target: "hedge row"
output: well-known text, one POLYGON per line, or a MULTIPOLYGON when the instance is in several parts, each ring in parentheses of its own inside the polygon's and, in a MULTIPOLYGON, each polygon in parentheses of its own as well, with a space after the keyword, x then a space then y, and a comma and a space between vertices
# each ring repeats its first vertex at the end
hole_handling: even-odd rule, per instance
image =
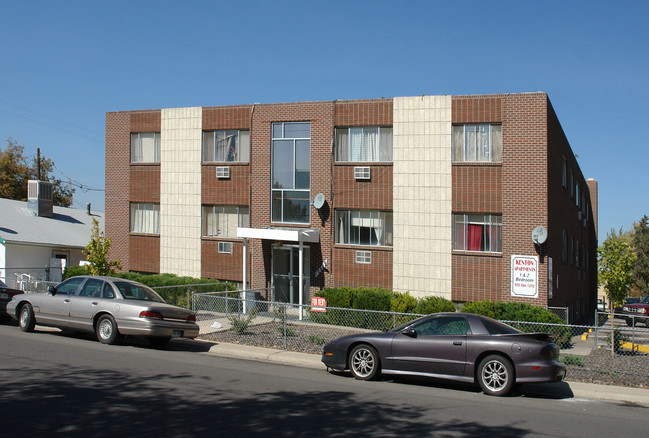
MULTIPOLYGON (((216 281, 218 280, 203 278, 181 277, 171 274, 143 274, 132 272, 119 272, 111 275, 115 277, 127 279, 139 282, 153 288, 167 303, 181 307, 187 308, 188 304, 188 292, 214 292, 227 290, 227 283, 216 281)), ((84 266, 71 266, 66 268, 63 277, 64 280, 71 277, 81 275, 90 275, 88 269, 84 266)))
POLYGON ((379 330, 387 330, 411 320, 413 316, 382 313, 362 312, 359 310, 370 310, 380 312, 390 312, 402 314, 426 314, 440 312, 455 312, 455 306, 451 301, 440 297, 429 297, 418 299, 407 293, 401 293, 379 288, 327 288, 315 293, 315 296, 326 298, 327 304, 327 313, 311 312, 311 318, 314 322, 379 330))
POLYGON ((507 321, 528 322, 539 323, 541 324, 521 324, 509 323, 524 332, 543 332, 548 333, 553 337, 553 342, 562 347, 566 347, 570 345, 572 336, 570 328, 565 326, 566 322, 556 314, 543 307, 522 303, 483 301, 478 301, 474 302, 465 302, 462 308, 462 312, 484 315, 498 320, 507 321))

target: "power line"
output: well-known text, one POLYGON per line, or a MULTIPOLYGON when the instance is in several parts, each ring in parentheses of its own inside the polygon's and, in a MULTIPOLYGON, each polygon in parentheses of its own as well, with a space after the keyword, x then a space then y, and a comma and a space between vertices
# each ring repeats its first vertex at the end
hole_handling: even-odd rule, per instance
MULTIPOLYGON (((23 115, 12 112, 6 110, 0 109, 0 113, 14 118, 23 119, 28 121, 36 125, 57 131, 62 132, 91 140, 91 141, 103 144, 103 141, 98 139, 99 138, 89 136, 81 133, 57 126, 52 125, 39 120, 34 119, 23 115)), ((93 131, 87 129, 49 116, 32 111, 26 110, 34 113, 51 119, 61 123, 70 125, 84 130, 89 132, 94 133, 93 131)), ((4 100, 0 100, 0 102, 6 103, 4 100)))

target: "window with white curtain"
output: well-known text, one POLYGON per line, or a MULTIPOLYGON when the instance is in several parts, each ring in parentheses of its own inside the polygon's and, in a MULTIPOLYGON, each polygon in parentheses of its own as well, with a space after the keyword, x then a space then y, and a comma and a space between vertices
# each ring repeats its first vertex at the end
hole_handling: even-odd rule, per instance
POLYGON ((367 210, 336 210, 335 215, 335 227, 336 243, 345 244, 384 246, 392 246, 393 228, 393 214, 389 211, 367 210))
POLYGON ((136 163, 160 163, 160 132, 141 132, 139 133, 131 133, 131 162, 136 163))
POLYGON ((502 125, 498 124, 466 124, 462 125, 454 125, 452 129, 452 158, 454 162, 502 162, 502 125))
POLYGON ((245 130, 217 130, 215 131, 203 131, 202 158, 203 162, 249 162, 249 131, 245 130))
POLYGON ((153 203, 130 203, 130 212, 131 232, 135 233, 152 234, 159 234, 160 230, 160 208, 159 204, 153 203))
POLYGON ((202 235, 205 237, 220 237, 237 238, 237 227, 249 227, 249 209, 247 206, 205 205, 202 208, 202 235))
POLYGON ((343 162, 392 162, 393 158, 393 131, 392 127, 358 127, 336 128, 335 133, 336 139, 336 145, 335 149, 336 161, 343 162))
POLYGON ((453 250, 465 251, 502 252, 502 215, 496 214, 483 214, 457 213, 453 215, 453 250))

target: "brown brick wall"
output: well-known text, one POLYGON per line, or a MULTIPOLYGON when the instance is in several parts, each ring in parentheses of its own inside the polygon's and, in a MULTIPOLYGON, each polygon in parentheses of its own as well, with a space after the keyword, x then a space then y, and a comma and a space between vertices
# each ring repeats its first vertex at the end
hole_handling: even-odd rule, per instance
POLYGON ((596 306, 597 270, 596 257, 597 241, 594 217, 591 209, 588 213, 586 227, 583 220, 586 216, 576 204, 575 198, 570 193, 570 172, 574 174, 574 184, 578 184, 588 203, 589 209, 592 204, 592 186, 583 176, 566 137, 552 106, 548 102, 548 223, 548 240, 546 244, 547 255, 553 259, 553 297, 548 302, 553 306, 571 308, 571 320, 577 320, 592 314, 596 306), (570 261, 570 244, 573 240, 588 248, 587 267, 580 266, 570 261), (563 230, 565 230, 568 238, 568 262, 563 262, 563 230), (567 164, 566 188, 562 183, 563 164, 564 158, 567 164))
MULTIPOLYGON (((329 285, 336 269, 331 262, 333 235, 332 223, 333 219, 332 190, 332 157, 334 106, 333 102, 306 102, 300 103, 256 105, 253 111, 251 137, 251 158, 250 181, 252 197, 250 207, 251 227, 280 227, 285 226, 278 223, 271 224, 271 166, 271 123, 276 122, 311 121, 311 198, 320 193, 324 193, 327 203, 322 210, 326 215, 322 219, 314 208, 310 207, 311 223, 303 226, 295 225, 285 225, 290 228, 311 228, 318 229, 320 233, 320 244, 312 245, 310 250, 311 260, 310 272, 312 289, 329 285), (328 269, 316 279, 313 275, 316 269, 322 264, 323 260, 328 260, 328 269)), ((258 241, 252 241, 250 246, 252 253, 251 257, 252 263, 251 271, 254 288, 269 288, 272 274, 270 264, 270 241, 263 244, 258 241), (264 252, 267 259, 265 263, 264 252)))
POLYGON ((130 236, 130 202, 160 202, 160 166, 155 164, 130 164, 130 133, 135 132, 160 132, 161 110, 148 110, 146 111, 118 112, 106 113, 106 236, 113 240, 109 257, 120 260, 122 270, 128 271, 159 272, 159 238, 155 236, 130 236))
POLYGON ((334 196, 336 208, 376 209, 385 210, 392 210, 393 206, 393 172, 392 163, 386 164, 373 164, 369 166, 371 178, 370 180, 356 180, 354 177, 354 167, 361 165, 365 166, 366 163, 336 163, 333 168, 334 174, 334 196))
POLYGON ((388 289, 392 289, 392 274, 393 270, 392 265, 393 255, 391 249, 374 249, 364 246, 355 247, 353 246, 336 246, 333 252, 334 264, 336 266, 335 277, 332 287, 379 287, 388 289), (360 264, 355 262, 355 250, 370 251, 372 254, 371 264, 360 264))
POLYGON ((130 202, 147 202, 160 203, 160 165, 136 164, 130 165, 130 181, 129 198, 130 202))
POLYGON ((105 191, 105 235, 113 240, 109 255, 110 259, 118 259, 121 263, 122 269, 128 270, 130 265, 129 254, 129 198, 130 156, 130 113, 106 113, 105 191))
POLYGON ((393 122, 393 103, 392 99, 379 99, 375 100, 335 101, 335 118, 334 125, 338 127, 355 126, 392 126, 393 122))
POLYGON ((501 255, 481 254, 470 253, 472 254, 452 254, 452 287, 453 291, 452 300, 461 302, 483 300, 501 301, 502 299, 500 291, 502 283, 502 259, 501 255))
POLYGON ((510 291, 510 266, 511 255, 536 255, 531 238, 531 231, 535 226, 547 224, 546 204, 547 200, 546 188, 547 184, 546 170, 547 154, 546 117, 547 97, 542 93, 531 94, 452 97, 452 123, 478 123, 503 122, 503 164, 453 164, 453 212, 503 213, 503 254, 479 255, 455 252, 452 257, 452 298, 457 301, 470 301, 488 298, 499 301, 527 301, 534 304, 547 304, 547 272, 542 264, 539 275, 539 299, 512 298, 510 291))
POLYGON ((208 130, 231 129, 250 129, 250 125, 252 105, 245 106, 217 107, 204 107, 202 113, 202 130, 208 130))
POLYGON ((249 205, 250 194, 249 175, 249 163, 221 163, 219 164, 202 164, 202 184, 201 201, 203 205, 249 205), (216 176, 216 168, 225 165, 230 168, 230 178, 226 179, 218 179, 216 176))
POLYGON ((129 235, 129 241, 130 263, 129 270, 148 273, 160 273, 160 240, 159 236, 129 235))
POLYGON ((472 165, 454 164, 452 168, 452 206, 453 212, 464 213, 502 213, 502 166, 489 164, 483 165, 472 165))
POLYGON ((243 275, 242 271, 243 243, 237 240, 221 239, 209 239, 203 238, 201 245, 201 251, 202 277, 218 279, 220 280, 241 282, 243 275), (229 241, 233 242, 231 254, 218 253, 218 241, 229 241))
POLYGON ((452 96, 452 122, 457 124, 474 123, 495 123, 502 122, 502 115, 503 95, 484 95, 482 96, 452 96))

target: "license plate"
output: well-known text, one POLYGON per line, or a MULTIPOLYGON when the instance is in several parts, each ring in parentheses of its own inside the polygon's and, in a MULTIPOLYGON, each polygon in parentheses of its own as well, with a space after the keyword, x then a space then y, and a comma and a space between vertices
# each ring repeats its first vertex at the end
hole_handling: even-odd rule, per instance
POLYGON ((0 299, 9 299, 9 294, 4 292, 0 292, 0 299))
POLYGON ((179 330, 174 330, 172 333, 172 337, 176 338, 181 337, 183 337, 184 332, 179 330))

